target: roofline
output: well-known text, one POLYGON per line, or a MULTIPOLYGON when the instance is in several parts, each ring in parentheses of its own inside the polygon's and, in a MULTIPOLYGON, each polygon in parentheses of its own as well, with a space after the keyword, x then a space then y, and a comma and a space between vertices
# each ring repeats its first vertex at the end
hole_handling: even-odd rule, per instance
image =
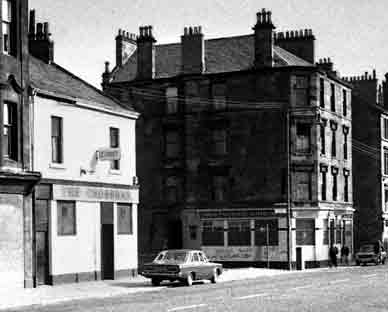
POLYGON ((33 94, 47 96, 52 98, 63 99, 69 102, 75 106, 86 109, 92 110, 117 116, 132 119, 138 119, 141 114, 131 110, 127 112, 120 112, 113 110, 107 109, 100 107, 96 107, 93 102, 78 98, 68 96, 45 90, 34 87, 32 87, 33 94))

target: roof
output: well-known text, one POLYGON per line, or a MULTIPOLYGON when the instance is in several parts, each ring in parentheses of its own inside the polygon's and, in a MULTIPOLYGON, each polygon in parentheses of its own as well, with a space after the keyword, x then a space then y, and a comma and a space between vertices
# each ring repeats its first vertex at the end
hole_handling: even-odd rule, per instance
MULTIPOLYGON (((219 73, 246 70, 252 68, 254 63, 254 35, 238 36, 205 40, 205 73, 219 73)), ((156 78, 169 78, 180 74, 181 68, 181 43, 175 43, 173 44, 164 44, 155 46, 155 63, 156 78)), ((281 48, 278 46, 274 46, 275 67, 294 66, 310 67, 314 65, 281 48)), ((114 70, 112 74, 113 82, 121 82, 135 80, 137 71, 137 53, 135 52, 123 66, 114 70)))
POLYGON ((134 111, 132 107, 124 107, 117 101, 88 83, 81 79, 55 63, 48 64, 30 55, 30 74, 32 87, 44 92, 52 94, 59 97, 70 98, 80 102, 84 102, 96 108, 127 114, 134 111))

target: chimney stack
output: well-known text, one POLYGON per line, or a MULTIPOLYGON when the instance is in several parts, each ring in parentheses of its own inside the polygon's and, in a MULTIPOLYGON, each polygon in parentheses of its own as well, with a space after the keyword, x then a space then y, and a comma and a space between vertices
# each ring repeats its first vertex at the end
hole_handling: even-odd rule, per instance
POLYGON ((274 54, 273 50, 274 42, 274 31, 275 27, 272 22, 272 15, 271 11, 267 11, 263 8, 262 11, 257 13, 257 22, 253 29, 254 30, 255 44, 255 67, 273 67, 274 61, 274 54))
POLYGON ((136 34, 130 33, 123 30, 119 29, 118 34, 116 37, 116 66, 119 67, 123 66, 134 53, 136 51, 137 45, 137 41, 136 43, 137 38, 136 34))
POLYGON ((204 37, 201 26, 196 27, 184 27, 184 33, 181 37, 181 61, 182 67, 181 69, 183 74, 197 74, 205 72, 205 50, 204 37))
POLYGON ((155 79, 155 43, 156 41, 153 35, 152 30, 153 30, 152 26, 144 26, 139 28, 139 35, 137 38, 137 79, 155 79))
POLYGON ((54 43, 50 38, 51 34, 49 31, 49 23, 45 22, 46 23, 37 23, 35 28, 35 10, 30 10, 30 17, 29 36, 28 34, 29 42, 29 53, 33 56, 45 62, 46 63, 50 63, 54 61, 54 43))

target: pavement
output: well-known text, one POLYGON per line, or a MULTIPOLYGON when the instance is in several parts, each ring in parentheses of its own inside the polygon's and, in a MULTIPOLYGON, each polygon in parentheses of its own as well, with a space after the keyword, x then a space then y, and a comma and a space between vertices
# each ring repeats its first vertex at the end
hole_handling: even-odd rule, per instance
MULTIPOLYGON (((70 301, 93 299, 101 299, 130 294, 152 292, 157 292, 169 286, 163 283, 161 287, 153 287, 149 279, 139 276, 135 278, 126 278, 117 280, 85 282, 80 283, 51 286, 47 285, 32 289, 4 290, 0 290, 0 310, 14 308, 18 308, 30 306, 44 305, 64 303, 70 301)), ((326 270, 326 268, 316 269, 312 269, 301 271, 293 271, 269 269, 257 268, 239 268, 237 269, 225 269, 219 280, 220 284, 231 281, 254 279, 260 277, 299 273, 304 272, 326 270)))

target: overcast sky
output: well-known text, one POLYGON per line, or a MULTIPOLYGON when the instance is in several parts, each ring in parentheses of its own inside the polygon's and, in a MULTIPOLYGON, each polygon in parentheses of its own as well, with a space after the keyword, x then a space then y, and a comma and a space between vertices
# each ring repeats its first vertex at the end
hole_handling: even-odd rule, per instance
POLYGON ((375 68, 380 79, 388 70, 388 20, 387 15, 388 1, 380 0, 236 0, 116 0, 29 0, 30 8, 36 8, 37 22, 49 22, 55 45, 55 62, 96 86, 100 87, 102 71, 106 60, 110 61, 112 68, 115 64, 115 36, 120 28, 137 34, 139 25, 153 25, 158 43, 179 42, 184 26, 192 26, 201 25, 206 38, 246 34, 252 33, 256 12, 264 7, 271 10, 274 23, 278 31, 311 28, 316 37, 316 58, 331 57, 336 69, 343 75, 360 75, 375 68))

